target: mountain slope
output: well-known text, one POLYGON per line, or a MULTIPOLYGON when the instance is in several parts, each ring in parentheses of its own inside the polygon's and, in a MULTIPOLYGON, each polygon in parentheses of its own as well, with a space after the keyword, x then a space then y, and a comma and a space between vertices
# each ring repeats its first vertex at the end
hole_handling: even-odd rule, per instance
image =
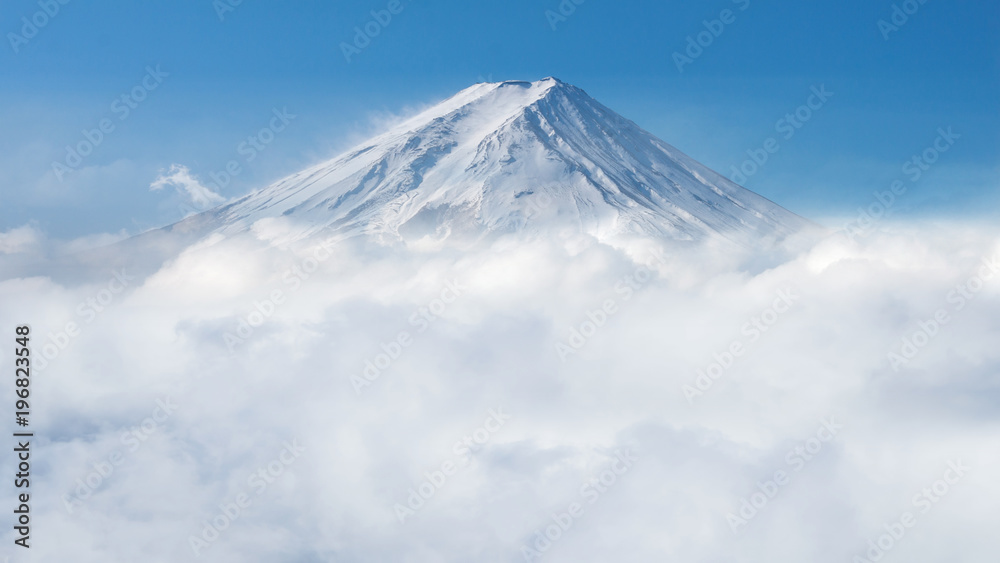
POLYGON ((214 211, 224 233, 247 231, 261 220, 280 220, 293 239, 328 230, 371 234, 390 239, 414 240, 426 236, 439 238, 460 233, 476 234, 509 232, 542 233, 554 229, 581 232, 603 240, 621 235, 696 241, 715 234, 734 240, 780 239, 807 226, 809 222, 722 177, 608 109, 577 88, 552 78, 534 82, 479 83, 342 155, 298 173, 214 211))

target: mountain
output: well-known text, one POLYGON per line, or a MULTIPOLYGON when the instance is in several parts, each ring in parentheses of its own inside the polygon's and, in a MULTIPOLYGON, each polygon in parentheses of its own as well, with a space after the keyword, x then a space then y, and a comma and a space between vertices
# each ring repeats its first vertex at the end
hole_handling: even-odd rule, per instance
POLYGON ((553 78, 532 82, 479 83, 426 110, 340 156, 300 172, 214 210, 202 219, 228 235, 272 224, 284 229, 283 238, 303 238, 318 232, 366 233, 388 241, 515 232, 540 235, 551 231, 584 233, 602 240, 633 236, 696 242, 717 234, 734 241, 779 240, 810 225, 806 220, 719 175, 591 98, 582 90, 553 78))

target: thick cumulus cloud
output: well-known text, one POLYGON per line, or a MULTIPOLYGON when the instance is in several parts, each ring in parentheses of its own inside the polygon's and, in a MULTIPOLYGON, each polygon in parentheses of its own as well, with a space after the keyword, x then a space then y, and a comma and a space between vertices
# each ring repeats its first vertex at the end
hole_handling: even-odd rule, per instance
MULTIPOLYGON (((375 246, 360 240, 317 239, 282 248, 267 243, 277 225, 262 225, 255 236, 208 237, 153 269, 126 254, 107 261, 83 260, 71 276, 8 274, 0 283, 0 314, 5 330, 30 322, 33 352, 32 551, 38 561, 739 561, 992 561, 1000 465, 997 368, 1000 363, 1000 237, 981 228, 899 226, 852 240, 835 234, 785 260, 769 262, 666 247, 620 250, 593 242, 496 241, 482 248, 405 250, 375 246)), ((38 233, 6 232, 2 260, 22 265, 17 255, 46 242, 38 233)), ((9 455, 2 471, 14 473, 9 455)))

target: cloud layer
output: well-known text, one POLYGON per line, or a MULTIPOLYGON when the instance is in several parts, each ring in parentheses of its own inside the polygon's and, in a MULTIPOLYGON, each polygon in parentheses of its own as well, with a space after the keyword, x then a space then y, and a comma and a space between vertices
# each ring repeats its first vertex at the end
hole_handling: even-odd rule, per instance
MULTIPOLYGON (((248 236, 204 239, 154 270, 131 269, 126 255, 112 268, 91 265, 83 284, 49 276, 11 277, 0 281, 0 315, 5 325, 32 324, 37 462, 34 551, 43 561, 183 561, 309 561, 848 561, 881 553, 884 561, 992 561, 990 529, 1000 523, 994 507, 1000 499, 997 352, 1000 311, 1000 235, 971 227, 898 225, 853 240, 833 235, 790 259, 762 267, 748 257, 649 249, 627 252, 598 244, 503 240, 484 248, 405 251, 354 240, 279 248, 248 236)), ((34 232, 3 234, 4 261, 44 240, 34 232)))

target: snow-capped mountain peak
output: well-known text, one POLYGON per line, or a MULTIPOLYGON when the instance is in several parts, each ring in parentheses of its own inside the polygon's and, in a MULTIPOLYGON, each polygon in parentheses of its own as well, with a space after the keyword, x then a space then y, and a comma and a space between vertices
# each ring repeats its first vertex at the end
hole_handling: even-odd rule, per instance
POLYGON ((589 97, 584 91, 551 77, 535 82, 513 81, 477 84, 417 114, 342 155, 302 171, 222 207, 214 213, 224 232, 245 231, 263 220, 281 220, 299 236, 332 230, 369 233, 384 238, 410 240, 429 236, 441 238, 455 233, 540 232, 570 229, 605 240, 619 235, 694 240, 717 234, 734 239, 784 237, 809 224, 805 220, 722 177, 589 97))

